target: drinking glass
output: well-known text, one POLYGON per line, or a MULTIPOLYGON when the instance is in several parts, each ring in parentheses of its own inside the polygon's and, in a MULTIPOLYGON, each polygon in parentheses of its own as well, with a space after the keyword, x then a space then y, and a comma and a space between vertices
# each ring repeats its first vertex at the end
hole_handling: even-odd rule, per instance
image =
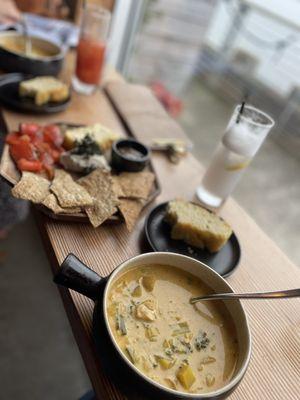
POLYGON ((200 186, 197 189, 197 197, 201 202, 210 207, 217 208, 222 205, 235 188, 242 175, 250 163, 274 124, 273 119, 265 113, 254 107, 249 105, 245 105, 241 115, 241 105, 238 105, 235 109, 223 136, 221 141, 216 150, 209 166, 205 173, 200 186))
POLYGON ((111 15, 109 11, 97 5, 90 4, 85 6, 83 13, 79 40, 77 48, 77 55, 75 75, 72 80, 73 87, 77 92, 85 94, 91 94, 101 82, 102 73, 104 64, 105 53, 111 15))

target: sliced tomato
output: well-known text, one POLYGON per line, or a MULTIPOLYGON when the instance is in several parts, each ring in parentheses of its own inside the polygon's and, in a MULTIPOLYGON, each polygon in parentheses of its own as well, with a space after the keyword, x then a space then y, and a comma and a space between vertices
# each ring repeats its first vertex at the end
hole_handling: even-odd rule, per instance
POLYGON ((21 142, 26 142, 30 143, 31 141, 31 137, 28 135, 24 135, 26 134, 22 135, 19 137, 21 142))
POLYGON ((40 154, 42 154, 46 152, 50 152, 51 150, 51 145, 49 143, 43 142, 38 142, 34 144, 36 145, 35 146, 39 153, 40 154))
POLYGON ((46 173, 48 178, 51 180, 54 178, 54 167, 51 165, 46 165, 46 163, 43 167, 46 173))
POLYGON ((12 132, 7 135, 5 140, 6 142, 7 143, 11 145, 14 144, 20 140, 20 136, 19 136, 18 132, 12 132))
POLYGON ((31 136, 31 142, 34 144, 40 143, 44 141, 43 134, 43 132, 39 130, 34 136, 31 136))
POLYGON ((54 164, 54 160, 51 154, 46 152, 45 152, 40 155, 39 159, 42 163, 44 165, 52 165, 54 164))
POLYGON ((20 123, 19 126, 19 131, 21 135, 26 135, 31 136, 31 137, 36 135, 40 128, 41 127, 37 124, 33 123, 20 123))
POLYGON ((63 142, 63 136, 61 132, 60 127, 56 125, 46 125, 43 129, 44 141, 52 144, 57 147, 61 146, 63 142))
POLYGON ((21 123, 19 126, 19 132, 12 132, 6 136, 6 141, 10 146, 10 154, 17 164, 19 169, 22 170, 36 172, 45 171, 49 178, 53 178, 54 172, 54 163, 59 162, 60 154, 64 150, 61 146, 63 142, 63 136, 58 125, 47 125, 43 127, 33 123, 21 123))
POLYGON ((17 161, 23 158, 27 159, 28 160, 35 160, 37 157, 36 152, 33 145, 29 142, 26 140, 19 140, 19 141, 11 145, 10 146, 10 152, 14 160, 17 161))
POLYGON ((55 162, 59 162, 61 153, 61 151, 55 149, 51 149, 50 153, 54 161, 55 162))
POLYGON ((42 163, 38 160, 31 161, 24 158, 22 158, 18 160, 17 165, 19 169, 19 170, 23 171, 40 172, 42 169, 42 163))

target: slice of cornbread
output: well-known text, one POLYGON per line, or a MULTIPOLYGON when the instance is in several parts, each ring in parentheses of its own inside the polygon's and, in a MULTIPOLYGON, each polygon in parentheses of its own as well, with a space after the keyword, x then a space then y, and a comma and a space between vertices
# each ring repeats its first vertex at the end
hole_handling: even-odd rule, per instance
POLYGON ((86 135, 89 135, 98 145, 102 151, 109 150, 115 140, 119 139, 119 135, 113 132, 101 124, 97 123, 97 124, 89 126, 85 126, 76 128, 70 128, 65 131, 64 138, 64 148, 70 149, 74 147, 76 142, 82 141, 86 135))
POLYGON ((180 239, 190 245, 200 248, 206 248, 211 252, 217 252, 222 248, 232 234, 232 230, 228 224, 215 214, 198 205, 182 200, 174 200, 169 202, 165 219, 172 226, 171 235, 172 239, 180 239))
POLYGON ((30 97, 34 98, 35 104, 40 105, 44 104, 50 101, 55 102, 59 102, 63 101, 67 99, 69 95, 69 89, 67 85, 59 80, 51 76, 45 76, 41 77, 37 77, 29 80, 22 81, 19 86, 19 95, 22 97, 30 97))

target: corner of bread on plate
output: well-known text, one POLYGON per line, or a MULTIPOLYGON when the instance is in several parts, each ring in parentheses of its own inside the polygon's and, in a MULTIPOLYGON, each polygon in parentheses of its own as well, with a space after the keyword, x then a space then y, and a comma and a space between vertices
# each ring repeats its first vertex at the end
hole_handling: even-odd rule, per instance
POLYGON ((165 217, 165 221, 171 225, 171 235, 172 239, 181 240, 190 245, 200 249, 207 248, 209 252, 214 253, 219 251, 226 243, 232 234, 232 230, 228 223, 213 212, 205 208, 198 204, 181 199, 175 199, 168 203, 167 209, 165 217))

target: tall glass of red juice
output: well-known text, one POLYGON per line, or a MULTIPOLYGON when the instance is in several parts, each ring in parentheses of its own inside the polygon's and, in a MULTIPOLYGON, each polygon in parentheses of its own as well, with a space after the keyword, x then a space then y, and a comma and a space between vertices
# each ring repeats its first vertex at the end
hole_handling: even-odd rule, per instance
POLYGON ((77 92, 85 94, 91 94, 101 82, 101 81, 105 58, 105 53, 111 15, 109 11, 101 7, 91 4, 84 7, 79 40, 77 48, 77 56, 75 74, 72 81, 73 87, 77 92))

